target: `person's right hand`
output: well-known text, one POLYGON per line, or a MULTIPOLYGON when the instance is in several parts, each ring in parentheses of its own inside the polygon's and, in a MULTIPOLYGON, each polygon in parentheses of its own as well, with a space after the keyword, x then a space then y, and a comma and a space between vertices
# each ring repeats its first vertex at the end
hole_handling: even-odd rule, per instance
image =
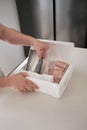
POLYGON ((34 48, 39 58, 43 58, 41 57, 45 58, 47 55, 47 54, 49 47, 49 45, 38 40, 36 40, 35 43, 33 43, 34 48))
POLYGON ((29 92, 27 91, 31 92, 35 90, 36 89, 38 89, 38 86, 33 83, 33 82, 26 78, 28 75, 26 72, 20 72, 20 73, 12 75, 12 76, 7 77, 8 83, 9 81, 9 86, 12 87, 16 88, 17 89, 22 92, 29 92))

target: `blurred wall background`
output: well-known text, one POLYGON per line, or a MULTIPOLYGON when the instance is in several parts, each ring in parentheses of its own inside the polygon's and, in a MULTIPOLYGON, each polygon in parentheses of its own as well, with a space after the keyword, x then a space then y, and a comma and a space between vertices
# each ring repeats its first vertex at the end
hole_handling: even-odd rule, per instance
MULTIPOLYGON (((19 46, 12 45, 4 42, 5 41, 0 40, 0 66, 4 72, 6 76, 9 73, 25 58, 24 53, 23 47, 19 46)), ((0 24, 3 24, 7 26, 15 29, 19 31, 20 31, 20 27, 18 17, 16 6, 15 0, 0 0, 0 24)))

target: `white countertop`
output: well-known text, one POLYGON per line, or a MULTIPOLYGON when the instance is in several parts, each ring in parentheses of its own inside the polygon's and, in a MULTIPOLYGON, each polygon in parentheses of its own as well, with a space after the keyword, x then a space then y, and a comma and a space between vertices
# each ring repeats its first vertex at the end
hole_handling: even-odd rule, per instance
POLYGON ((8 89, 1 89, 0 92, 0 130, 87 130, 87 49, 85 49, 75 48, 74 57, 74 70, 70 81, 63 95, 60 99, 49 96, 48 95, 37 92, 33 93, 22 94, 8 89))

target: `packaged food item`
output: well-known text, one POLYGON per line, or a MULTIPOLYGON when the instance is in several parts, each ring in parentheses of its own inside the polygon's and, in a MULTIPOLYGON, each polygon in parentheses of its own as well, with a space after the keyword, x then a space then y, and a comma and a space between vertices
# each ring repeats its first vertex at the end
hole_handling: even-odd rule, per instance
POLYGON ((69 64, 62 61, 57 60, 59 61, 54 62, 51 64, 50 65, 48 70, 48 74, 53 76, 53 82, 55 83, 59 83, 61 80, 69 65, 69 64))

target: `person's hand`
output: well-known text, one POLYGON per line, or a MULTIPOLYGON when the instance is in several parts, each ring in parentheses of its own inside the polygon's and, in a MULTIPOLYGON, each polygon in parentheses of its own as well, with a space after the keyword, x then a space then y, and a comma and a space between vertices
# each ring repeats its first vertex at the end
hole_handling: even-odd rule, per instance
POLYGON ((49 45, 45 43, 41 42, 38 40, 37 41, 35 44, 33 44, 36 52, 39 58, 42 58, 43 56, 43 58, 47 56, 47 52, 49 48, 49 45))
POLYGON ((7 79, 9 83, 10 88, 11 87, 15 87, 13 88, 17 89, 22 92, 29 92, 27 91, 31 92, 35 90, 36 89, 38 89, 38 85, 37 87, 33 82, 26 78, 28 75, 26 72, 20 72, 22 73, 15 74, 11 76, 7 77, 7 79))

